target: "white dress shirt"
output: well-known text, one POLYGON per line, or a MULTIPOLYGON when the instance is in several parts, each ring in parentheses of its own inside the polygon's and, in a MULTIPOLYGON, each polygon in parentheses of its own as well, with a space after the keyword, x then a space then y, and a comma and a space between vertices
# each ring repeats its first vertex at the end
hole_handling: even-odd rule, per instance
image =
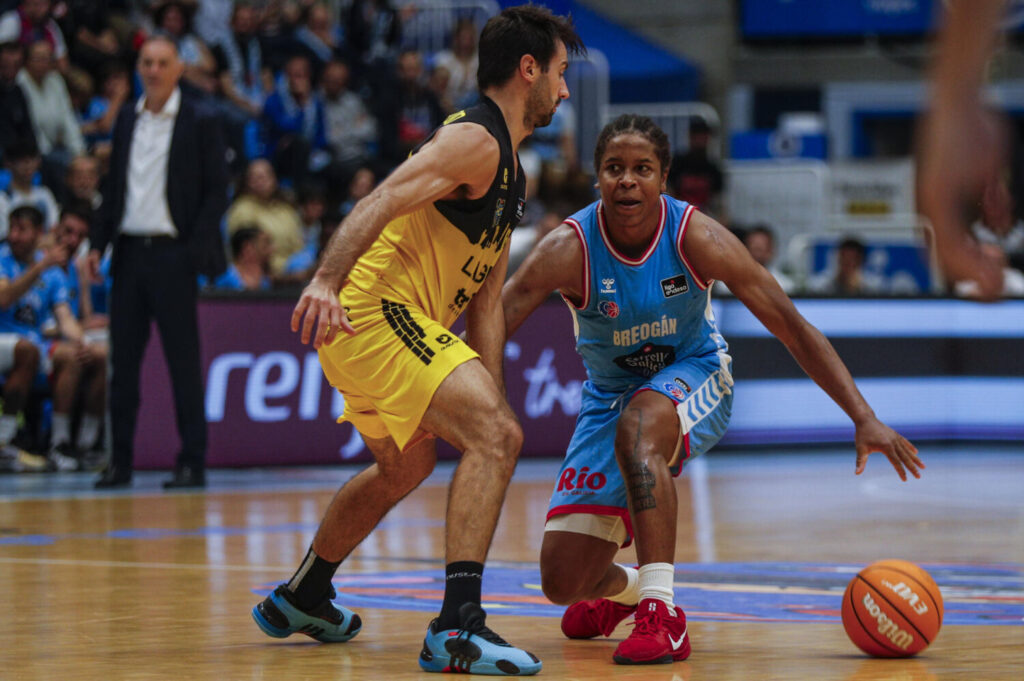
POLYGON ((180 90, 176 88, 160 111, 153 113, 145 108, 146 98, 142 97, 136 105, 137 116, 131 143, 124 214, 120 226, 121 233, 136 236, 170 236, 177 237, 178 233, 172 221, 167 200, 167 180, 169 152, 174 124, 180 108, 181 98, 180 90))

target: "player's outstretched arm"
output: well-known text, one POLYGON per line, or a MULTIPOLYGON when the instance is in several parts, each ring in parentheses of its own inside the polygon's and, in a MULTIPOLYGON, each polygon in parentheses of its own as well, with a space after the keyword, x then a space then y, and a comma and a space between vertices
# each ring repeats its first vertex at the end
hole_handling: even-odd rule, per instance
POLYGON ((972 237, 964 217, 964 206, 981 195, 984 184, 998 173, 1005 162, 1006 145, 1002 143, 1000 122, 982 105, 981 90, 985 68, 996 40, 996 28, 1006 0, 950 0, 938 44, 932 75, 932 102, 917 146, 917 195, 919 208, 933 226, 939 263, 949 280, 972 280, 978 282, 979 298, 992 301, 1003 293, 1002 262, 986 255, 972 237))
POLYGON ((902 436, 878 420, 870 407, 857 388, 849 371, 825 336, 804 318, 772 276, 750 256, 748 251, 738 239, 714 220, 698 212, 693 215, 683 243, 687 256, 700 276, 710 279, 720 279, 786 347, 804 370, 850 417, 856 428, 855 442, 857 451, 856 474, 862 473, 870 452, 882 452, 887 456, 901 479, 906 480, 906 470, 916 477, 920 477, 919 469, 925 466, 918 457, 916 448, 902 436))
POLYGON ((312 337, 314 348, 332 342, 339 331, 354 332, 338 299, 338 293, 359 257, 370 247, 390 221, 445 197, 475 198, 483 195, 491 185, 498 167, 500 152, 497 141, 481 125, 465 123, 439 129, 433 140, 404 162, 366 197, 358 202, 351 213, 332 236, 321 258, 321 264, 294 309, 291 323, 292 331, 301 331, 301 341, 308 344, 312 337))
POLYGON ((532 250, 522 264, 505 284, 501 294, 504 316, 506 337, 511 337, 533 311, 554 291, 558 291, 576 305, 581 305, 585 294, 583 248, 575 231, 568 223, 563 223, 544 237, 532 250))

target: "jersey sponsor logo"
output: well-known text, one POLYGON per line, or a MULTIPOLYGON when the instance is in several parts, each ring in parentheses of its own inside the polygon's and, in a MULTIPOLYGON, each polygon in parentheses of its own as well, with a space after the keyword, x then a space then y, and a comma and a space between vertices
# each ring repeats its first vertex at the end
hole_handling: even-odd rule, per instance
POLYGON ((650 378, 669 365, 675 362, 675 349, 671 346, 649 343, 632 353, 615 358, 614 362, 622 369, 632 374, 645 378, 650 378))
POLYGON ((516 218, 517 224, 523 218, 525 211, 525 199, 520 197, 517 201, 516 212, 516 218))
POLYGON ((681 274, 660 281, 664 297, 667 298, 682 294, 687 292, 689 287, 685 275, 681 274))
POLYGON ((466 110, 461 110, 451 114, 444 120, 443 125, 447 125, 466 116, 466 110))
POLYGON ((684 392, 680 387, 673 383, 665 382, 663 387, 672 397, 679 401, 683 401, 686 396, 684 392))
POLYGON ((602 472, 589 473, 589 467, 584 466, 577 471, 574 467, 568 467, 562 471, 557 484, 556 492, 562 492, 571 491, 572 495, 586 494, 587 489, 595 491, 603 488, 608 480, 602 472))
POLYGON ((463 287, 458 289, 454 300, 448 305, 448 309, 456 313, 461 313, 462 308, 471 300, 472 296, 466 293, 466 289, 463 287))
POLYGON ((603 316, 609 319, 616 319, 619 315, 619 307, 615 302, 605 300, 598 303, 598 310, 603 316))
POLYGON ((482 283, 486 278, 492 267, 493 266, 475 260, 475 256, 471 255, 464 264, 461 269, 463 273, 477 283, 482 283))
POLYGON ((677 385, 681 387, 687 392, 691 392, 691 388, 687 382, 681 378, 675 377, 673 380, 677 385))
POLYGON ((613 331, 613 344, 622 347, 628 347, 652 338, 668 336, 677 333, 677 319, 663 314, 661 319, 632 326, 626 329, 613 331))
POLYGON ((456 344, 457 340, 453 335, 446 333, 442 334, 435 338, 435 342, 439 345, 441 350, 446 349, 456 344))
POLYGON ((615 284, 615 278, 603 278, 601 281, 601 286, 600 293, 616 293, 615 284))

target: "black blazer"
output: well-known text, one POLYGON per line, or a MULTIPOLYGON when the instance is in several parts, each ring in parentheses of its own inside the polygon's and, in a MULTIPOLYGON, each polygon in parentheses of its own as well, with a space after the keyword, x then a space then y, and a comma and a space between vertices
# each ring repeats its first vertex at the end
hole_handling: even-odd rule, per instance
MULTIPOLYGON (((226 256, 220 229, 221 219, 227 207, 228 172, 221 120, 216 113, 183 92, 179 111, 174 124, 169 152, 166 188, 170 216, 181 239, 187 246, 192 263, 198 273, 213 277, 226 270, 226 256)), ((123 106, 117 118, 112 134, 112 151, 109 171, 103 186, 103 203, 91 227, 90 238, 92 247, 102 253, 108 244, 114 242, 115 258, 117 249, 116 238, 125 209, 130 151, 136 118, 135 101, 130 101, 123 106)))

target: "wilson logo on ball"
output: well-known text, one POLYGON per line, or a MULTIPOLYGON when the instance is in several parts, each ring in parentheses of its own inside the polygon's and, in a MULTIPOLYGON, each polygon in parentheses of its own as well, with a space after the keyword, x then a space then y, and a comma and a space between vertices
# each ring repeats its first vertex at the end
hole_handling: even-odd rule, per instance
POLYGON ((897 624, 891 620, 887 614, 875 603, 870 594, 865 593, 862 601, 865 609, 877 623, 878 627, 878 632, 883 635, 895 645, 905 651, 914 642, 914 637, 910 633, 899 628, 897 624))
POLYGON ((928 612, 928 607, 920 597, 908 586, 902 582, 893 584, 887 580, 883 580, 882 585, 888 588, 899 597, 908 602, 910 606, 918 615, 922 615, 928 612))

